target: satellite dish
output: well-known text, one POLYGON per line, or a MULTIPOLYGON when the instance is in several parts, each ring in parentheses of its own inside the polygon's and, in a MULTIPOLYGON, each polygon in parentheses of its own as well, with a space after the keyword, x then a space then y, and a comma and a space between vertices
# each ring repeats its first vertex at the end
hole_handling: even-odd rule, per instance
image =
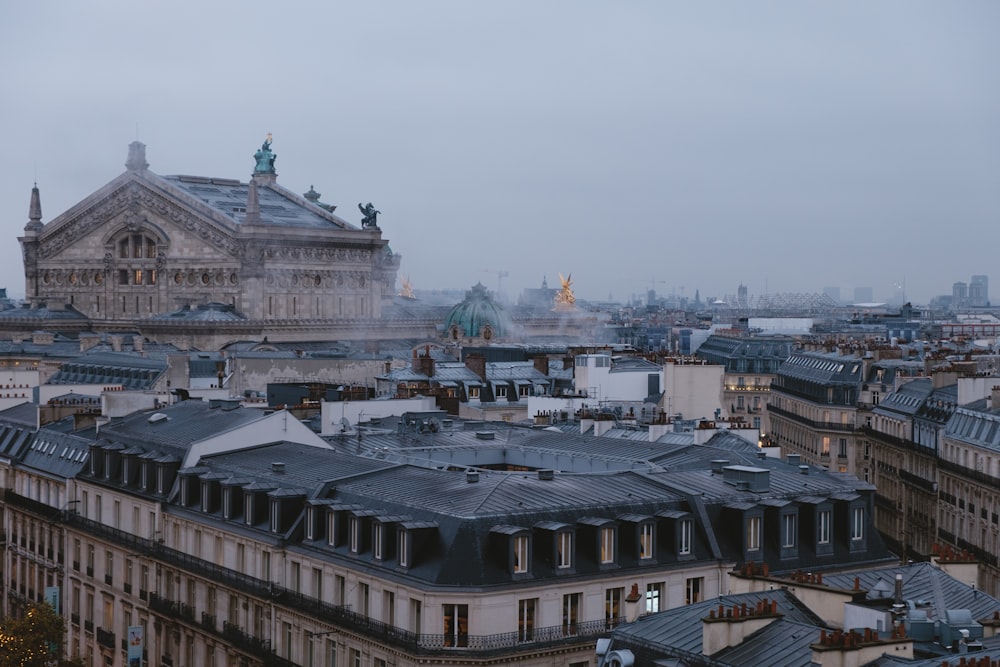
POLYGON ((351 423, 346 417, 342 417, 340 421, 341 425, 341 432, 347 433, 351 428, 351 423))

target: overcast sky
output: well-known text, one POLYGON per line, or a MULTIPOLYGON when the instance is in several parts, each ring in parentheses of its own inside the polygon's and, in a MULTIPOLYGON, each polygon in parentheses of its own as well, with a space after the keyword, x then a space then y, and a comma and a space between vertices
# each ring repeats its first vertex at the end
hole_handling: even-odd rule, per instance
POLYGON ((751 293, 814 292, 836 285, 849 300, 855 286, 872 286, 876 299, 888 299, 893 283, 905 282, 908 298, 921 303, 978 273, 992 275, 994 304, 1000 302, 998 226, 1000 199, 1000 2, 843 1, 831 2, 506 1, 266 2, 91 0, 84 2, 5 2, 0 10, 0 116, 5 134, 0 199, 8 237, 0 246, 0 284, 16 297, 25 291, 18 237, 27 221, 31 184, 37 179, 46 223, 123 171, 129 141, 144 141, 152 172, 249 179, 254 152, 272 131, 279 183, 301 194, 312 185, 349 220, 359 224, 358 202, 374 202, 380 225, 416 289, 467 288, 480 281, 509 294, 571 273, 578 297, 625 299, 653 287, 661 294, 723 296, 745 283, 751 293))

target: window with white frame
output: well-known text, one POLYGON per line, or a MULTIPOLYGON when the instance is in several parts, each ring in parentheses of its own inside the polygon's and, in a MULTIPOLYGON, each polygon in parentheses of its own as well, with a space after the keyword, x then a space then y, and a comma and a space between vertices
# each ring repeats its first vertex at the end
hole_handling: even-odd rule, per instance
POLYGON ((315 527, 314 523, 315 519, 315 507, 311 506, 306 507, 305 526, 305 540, 315 540, 315 527))
POLYGON ((679 522, 678 531, 679 529, 678 542, 678 551, 679 555, 690 555, 692 551, 693 520, 689 519, 683 519, 679 522))
POLYGON ((410 547, 408 530, 400 529, 397 534, 398 550, 398 555, 399 565, 403 567, 409 567, 410 563, 410 547))
POLYGON ((569 531, 559 531, 556 536, 557 568, 568 568, 572 567, 573 534, 569 531))
POLYGON ((361 547, 360 524, 359 518, 351 516, 349 520, 349 548, 352 553, 359 553, 361 547))
POLYGON ((515 535, 512 540, 513 552, 512 571, 516 574, 528 573, 529 553, 529 539, 527 535, 515 535))
POLYGON ((328 512, 327 517, 327 543, 331 546, 336 546, 336 516, 334 512, 328 512))
POLYGON ((505 385, 497 385, 496 388, 496 398, 506 398, 508 393, 508 387, 505 385))
POLYGON ((639 529, 639 559, 646 560, 653 558, 654 554, 655 525, 651 522, 641 523, 639 529))
POLYGON ((605 526, 600 529, 600 560, 601 564, 609 564, 615 562, 615 528, 612 526, 605 526))
POLYGON ((469 392, 469 399, 478 399, 480 396, 480 386, 471 386, 468 388, 469 392))
POLYGON ((797 516, 792 513, 787 513, 782 516, 783 525, 782 528, 782 546, 785 548, 796 548, 797 522, 797 516))
POLYGON ((746 551, 755 551, 760 549, 761 516, 752 516, 747 518, 746 525, 746 551))
POLYGON ((372 547, 373 551, 373 555, 376 560, 383 560, 383 536, 384 532, 382 523, 375 521, 373 525, 372 535, 373 543, 372 547))
POLYGON ((864 537, 864 526, 865 516, 863 507, 855 507, 852 511, 851 534, 851 540, 862 540, 864 537))
POLYGON ((281 527, 280 523, 281 513, 281 505, 279 500, 272 498, 270 504, 270 528, 271 532, 278 532, 281 527))
POLYGON ((245 494, 244 501, 244 521, 246 525, 252 525, 254 521, 253 511, 254 503, 254 494, 249 492, 245 494))
POLYGON ((830 541, 831 517, 831 512, 828 510, 822 510, 818 512, 817 519, 817 544, 828 544, 830 541))
POLYGON ((655 613, 661 611, 663 602, 664 582, 656 582, 647 584, 645 596, 645 609, 646 613, 655 613))

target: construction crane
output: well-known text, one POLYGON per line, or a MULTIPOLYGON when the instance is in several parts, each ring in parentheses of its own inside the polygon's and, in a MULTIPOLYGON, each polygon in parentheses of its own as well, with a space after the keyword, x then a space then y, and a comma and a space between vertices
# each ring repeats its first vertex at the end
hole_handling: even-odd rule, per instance
POLYGON ((484 269, 483 271, 487 273, 492 273, 496 275, 497 279, 497 284, 496 295, 498 299, 500 297, 502 284, 502 279, 509 276, 509 272, 502 270, 484 269))

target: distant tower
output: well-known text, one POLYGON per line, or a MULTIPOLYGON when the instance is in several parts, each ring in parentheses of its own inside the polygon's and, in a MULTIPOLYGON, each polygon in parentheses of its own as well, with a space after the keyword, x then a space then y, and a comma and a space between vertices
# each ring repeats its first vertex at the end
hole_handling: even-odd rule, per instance
POLYGON ((974 307, 984 307, 989 304, 988 289, 988 275, 973 275, 970 281, 968 295, 970 305, 974 307))
POLYGON ((738 287, 737 295, 737 299, 738 303, 742 306, 748 305, 748 288, 741 283, 738 287))
POLYGON ((953 307, 963 307, 967 305, 969 293, 967 283, 960 281, 953 283, 952 294, 953 307))

